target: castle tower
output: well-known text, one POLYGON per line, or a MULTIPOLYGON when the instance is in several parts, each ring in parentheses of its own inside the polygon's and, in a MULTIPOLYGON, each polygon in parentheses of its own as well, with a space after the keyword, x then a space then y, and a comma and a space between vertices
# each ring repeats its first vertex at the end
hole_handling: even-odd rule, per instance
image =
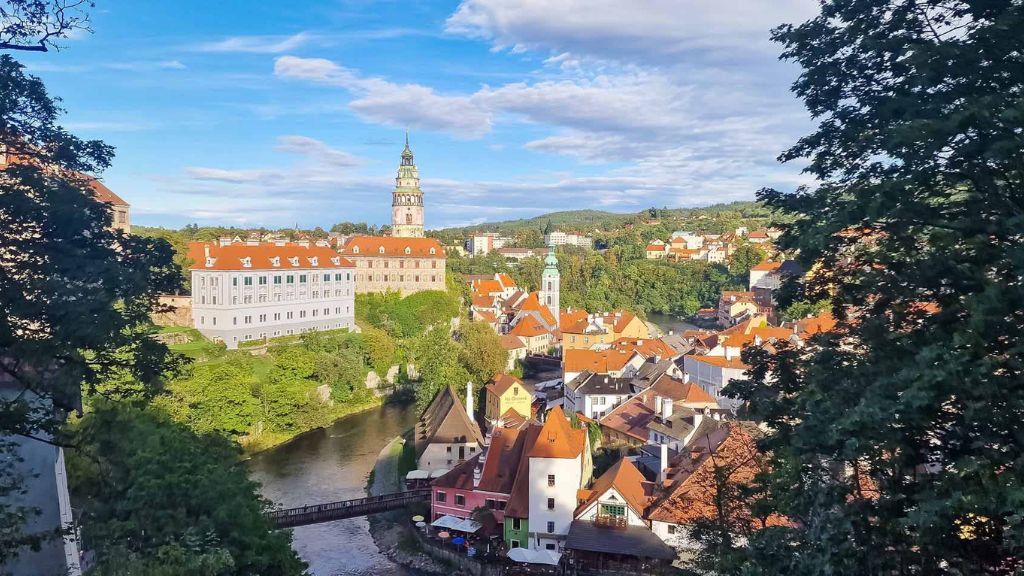
POLYGON ((542 273, 540 296, 542 305, 548 307, 555 319, 556 326, 558 325, 560 316, 560 304, 559 300, 560 288, 560 274, 557 266, 558 262, 555 253, 554 248, 550 248, 548 254, 545 259, 545 267, 542 273))
POLYGON ((408 133, 406 133, 406 141, 396 179, 396 186, 393 193, 391 234, 395 237, 424 237, 424 212, 423 195, 420 189, 418 171, 414 161, 413 154, 409 146, 408 133))

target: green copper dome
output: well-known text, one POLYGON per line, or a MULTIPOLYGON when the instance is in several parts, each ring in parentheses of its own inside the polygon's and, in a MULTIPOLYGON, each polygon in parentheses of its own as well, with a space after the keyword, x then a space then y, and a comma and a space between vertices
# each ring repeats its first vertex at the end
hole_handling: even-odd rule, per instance
POLYGON ((550 248, 548 253, 544 261, 545 263, 545 270, 557 270, 558 261, 553 248, 550 248))

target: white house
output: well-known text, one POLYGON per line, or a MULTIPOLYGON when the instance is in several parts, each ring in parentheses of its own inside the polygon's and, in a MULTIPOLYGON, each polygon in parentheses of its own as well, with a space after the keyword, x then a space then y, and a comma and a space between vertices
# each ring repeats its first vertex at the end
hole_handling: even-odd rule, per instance
POLYGON ((529 451, 529 541, 522 546, 534 550, 548 550, 560 553, 573 520, 578 501, 577 494, 578 490, 589 483, 593 470, 587 430, 573 428, 560 407, 555 407, 550 411, 534 445, 529 451))
POLYGON ((564 389, 564 408, 567 413, 579 412, 592 419, 599 419, 632 396, 631 377, 617 377, 585 371, 576 376, 573 380, 565 382, 564 389))
POLYGON ((570 245, 585 248, 591 248, 593 245, 593 239, 588 236, 558 231, 554 231, 545 235, 545 246, 552 247, 566 245, 570 245))
POLYGON ((221 340, 230 348, 237 348, 241 342, 302 333, 313 330, 354 329, 354 264, 328 247, 301 243, 276 242, 272 243, 233 242, 225 244, 195 243, 190 244, 193 324, 207 338, 221 340))
POLYGON ((735 410, 742 404, 741 400, 724 396, 723 389, 733 380, 745 379, 744 373, 750 368, 743 363, 738 354, 733 354, 727 351, 724 356, 710 356, 688 355, 684 357, 684 371, 692 379, 722 407, 731 410, 735 410))

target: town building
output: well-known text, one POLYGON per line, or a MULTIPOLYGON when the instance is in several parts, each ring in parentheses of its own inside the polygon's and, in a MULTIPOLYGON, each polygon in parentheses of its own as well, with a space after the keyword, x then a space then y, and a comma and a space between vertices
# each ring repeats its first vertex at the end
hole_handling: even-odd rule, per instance
POLYGON ((504 247, 494 250, 499 254, 506 258, 509 262, 517 262, 527 258, 534 257, 543 258, 546 252, 544 249, 534 248, 510 247, 504 247))
POLYGON ((404 296, 424 290, 446 290, 445 273, 446 258, 444 250, 438 241, 432 238, 363 236, 355 236, 348 239, 340 251, 341 255, 355 263, 355 293, 385 292, 392 291, 400 293, 404 296))
POLYGON ((472 385, 467 383, 466 400, 464 405, 452 385, 446 386, 439 391, 417 421, 414 432, 414 445, 416 453, 418 469, 429 471, 452 468, 477 454, 484 440, 479 427, 475 421, 472 385))
POLYGON ((719 301, 717 318, 720 325, 724 327, 734 326, 740 322, 757 314, 760 309, 754 299, 754 293, 750 291, 722 291, 719 301))
POLYGON ((112 191, 104 184, 96 178, 89 178, 89 185, 96 199, 110 206, 112 219, 111 227, 116 230, 126 233, 131 233, 130 217, 129 213, 130 207, 128 203, 112 191))
POLYGON ((508 244, 512 242, 512 238, 502 236, 498 233, 494 232, 477 233, 470 236, 466 241, 465 249, 472 255, 477 256, 486 256, 492 252, 503 248, 508 244))
POLYGON ((553 231, 545 235, 545 245, 549 247, 566 246, 574 246, 588 249, 593 247, 593 239, 588 236, 571 233, 567 233, 559 231, 553 231))
POLYGON ((405 238, 422 238, 424 234, 424 201, 423 194, 420 188, 420 181, 412 152, 409 146, 408 133, 406 133, 405 147, 401 155, 401 160, 396 179, 396 185, 393 195, 391 233, 392 237, 405 238))
POLYGON ((520 337, 510 334, 505 334, 501 336, 501 345, 506 351, 507 355, 506 371, 511 371, 515 369, 517 361, 525 359, 528 350, 526 345, 520 337))
POLYGON ((572 380, 564 382, 564 410, 570 414, 578 412, 591 419, 597 420, 604 417, 607 413, 632 396, 634 392, 631 385, 631 377, 618 377, 586 371, 579 374, 572 380))
POLYGON ((527 418, 531 416, 531 405, 533 400, 532 388, 525 384, 518 378, 509 374, 496 374, 491 382, 485 386, 485 417, 488 422, 498 421, 508 410, 514 410, 520 415, 527 418))
POLYGON ((585 317, 571 323, 566 323, 561 326, 563 349, 587 349, 599 344, 610 344, 620 338, 637 338, 646 339, 650 337, 647 325, 633 313, 626 311, 613 311, 608 313, 598 314, 589 314, 585 317))
POLYGON ((195 263, 191 266, 192 316, 194 327, 209 339, 224 342, 228 348, 237 348, 240 343, 318 330, 355 329, 354 313, 355 275, 353 263, 325 246, 283 242, 273 243, 246 242, 212 243, 195 242, 189 245, 189 258, 195 263))
POLYGON ((539 296, 542 305, 547 308, 551 315, 555 320, 555 328, 559 328, 560 308, 560 276, 557 258, 553 249, 551 249, 545 259, 545 267, 542 272, 541 283, 541 288, 539 296))

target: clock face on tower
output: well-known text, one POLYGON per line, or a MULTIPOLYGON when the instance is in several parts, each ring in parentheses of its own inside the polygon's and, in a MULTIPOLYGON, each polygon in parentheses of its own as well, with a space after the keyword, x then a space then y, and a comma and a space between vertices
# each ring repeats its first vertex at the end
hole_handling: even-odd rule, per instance
POLYGON ((396 186, 393 193, 392 212, 392 223, 391 232, 393 237, 424 237, 424 218, 423 195, 420 189, 418 171, 414 161, 413 154, 409 146, 407 133, 405 147, 401 155, 401 160, 396 179, 396 186))

